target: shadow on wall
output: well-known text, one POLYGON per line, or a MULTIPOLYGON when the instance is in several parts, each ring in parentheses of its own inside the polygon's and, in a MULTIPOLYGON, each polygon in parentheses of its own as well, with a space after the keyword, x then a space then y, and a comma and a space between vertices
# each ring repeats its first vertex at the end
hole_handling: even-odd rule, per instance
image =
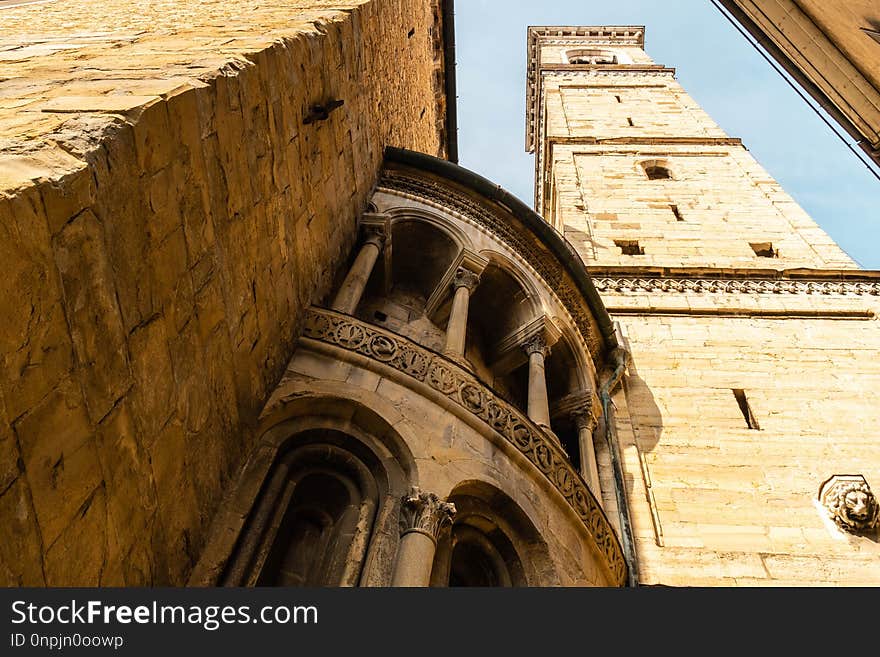
POLYGON ((630 355, 623 383, 626 393, 626 400, 633 431, 640 451, 652 451, 659 441, 663 430, 663 420, 661 411, 648 384, 639 374, 637 361, 632 355, 632 351, 628 339, 624 338, 624 346, 630 355))
POLYGON ((597 246, 593 241, 589 234, 578 229, 568 226, 564 226, 564 238, 583 259, 584 254, 591 254, 595 258, 597 246))

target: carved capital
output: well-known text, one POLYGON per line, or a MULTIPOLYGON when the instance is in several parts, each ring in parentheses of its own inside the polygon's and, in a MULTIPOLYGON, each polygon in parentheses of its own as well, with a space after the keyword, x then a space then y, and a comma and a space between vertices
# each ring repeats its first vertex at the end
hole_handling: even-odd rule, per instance
POLYGON ((877 528, 880 515, 880 506, 863 475, 834 475, 824 482, 820 488, 819 499, 829 516, 841 529, 853 533, 868 532, 877 528))
POLYGON ((531 337, 522 344, 523 349, 528 356, 534 353, 540 353, 545 358, 549 355, 550 351, 546 338, 541 334, 531 337))
POLYGON ((434 493, 424 493, 417 487, 413 487, 410 493, 402 497, 399 526, 401 536, 410 532, 416 532, 423 533, 436 542, 441 528, 446 522, 450 522, 456 512, 454 504, 442 501, 434 493))
POLYGON ((480 281, 480 276, 476 273, 460 266, 456 271, 453 278, 452 283, 453 290, 463 287, 467 288, 470 293, 476 288, 480 281))
POLYGON ((386 232, 381 228, 374 226, 364 227, 364 236, 363 243, 364 245, 373 244, 381 251, 386 240, 386 232))
POLYGON ((590 406, 586 406, 571 412, 571 418, 578 431, 585 430, 592 432, 598 422, 594 415, 590 406))

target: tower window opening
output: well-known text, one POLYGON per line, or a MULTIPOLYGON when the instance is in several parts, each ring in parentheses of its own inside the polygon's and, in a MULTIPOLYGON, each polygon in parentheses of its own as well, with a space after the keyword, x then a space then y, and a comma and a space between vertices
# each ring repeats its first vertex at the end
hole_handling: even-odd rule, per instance
POLYGON ((756 256, 760 257, 777 258, 779 254, 777 250, 774 249, 772 243, 768 242, 764 242, 760 243, 749 243, 756 256))
POLYGON ((640 247, 638 240, 613 240, 616 246, 621 249, 622 255, 628 255, 632 256, 645 255, 644 247, 640 247))
POLYGON ((628 126, 633 127, 634 125, 633 121, 631 117, 627 117, 628 126))
POLYGON ((667 160, 657 159, 652 160, 647 160, 639 163, 647 178, 652 180, 667 179, 672 179, 672 174, 667 160))
POLYGON ((617 56, 612 52, 601 50, 582 49, 584 50, 572 50, 565 53, 566 61, 570 64, 602 65, 617 64, 618 60, 617 56))
POLYGON ((679 209, 677 205, 673 204, 670 205, 670 209, 677 221, 684 221, 684 218, 679 209))
POLYGON ((747 398, 743 389, 732 389, 732 392, 737 402, 748 428, 754 430, 760 430, 760 427, 754 415, 747 398))
POLYGON ((671 179, 671 175, 668 168, 660 165, 651 165, 644 168, 645 173, 650 180, 667 179, 671 179))
POLYGON ((615 95, 616 102, 618 103, 622 103, 621 96, 619 95, 615 95))

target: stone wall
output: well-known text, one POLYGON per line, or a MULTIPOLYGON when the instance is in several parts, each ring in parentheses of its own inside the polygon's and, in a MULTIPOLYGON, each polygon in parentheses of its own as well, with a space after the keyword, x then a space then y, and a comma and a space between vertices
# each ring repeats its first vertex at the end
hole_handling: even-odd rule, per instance
MULTIPOLYGON (((632 502, 631 513, 639 556, 640 581, 645 584, 700 586, 710 585, 869 586, 880 584, 880 553, 875 537, 844 534, 827 519, 817 500, 822 482, 836 474, 862 474, 876 493, 880 484, 880 449, 875 438, 880 370, 875 358, 880 342, 876 317, 834 317, 831 311, 878 312, 877 296, 823 297, 814 300, 815 317, 798 317, 784 309, 786 299, 770 293, 756 296, 752 311, 732 294, 702 294, 704 305, 713 307, 715 315, 622 315, 614 311, 625 297, 605 294, 605 301, 622 324, 632 359, 623 387, 616 396, 619 439, 632 502), (742 389, 758 427, 750 429, 732 390, 742 389), (778 313, 776 317, 759 317, 757 308, 778 313), (725 308, 736 308, 738 316, 726 315, 725 308)), ((654 308, 666 305, 662 294, 653 298, 654 308)))
POLYGON ((243 0, 85 3, 63 0, 2 11, 0 103, 0 258, 5 264, 0 291, 0 500, 0 585, 154 585, 183 583, 198 554, 219 495, 253 440, 248 430, 292 354, 304 306, 322 298, 354 241, 356 220, 375 181, 383 147, 393 145, 443 155, 440 27, 435 3, 398 0, 256 2, 243 0), (335 98, 345 101, 324 120, 303 123, 312 106, 335 98))
MULTIPOLYGON (((833 475, 861 474, 877 493, 880 488, 880 458, 875 433, 878 403, 878 272, 863 271, 802 209, 736 139, 727 137, 679 86, 672 70, 564 71, 544 78, 549 128, 546 217, 563 232, 585 261, 610 315, 619 325, 631 362, 614 397, 615 431, 620 451, 641 584, 680 586, 847 586, 880 584, 878 536, 846 534, 831 522, 817 500, 822 483, 833 475), (661 160, 673 174, 669 179, 649 179, 641 163, 661 160), (644 252, 626 254, 620 246, 629 241, 644 252), (773 253, 759 254, 751 245, 772 244, 773 253)), ((606 512, 616 524, 609 455, 601 444, 598 453, 606 512)))

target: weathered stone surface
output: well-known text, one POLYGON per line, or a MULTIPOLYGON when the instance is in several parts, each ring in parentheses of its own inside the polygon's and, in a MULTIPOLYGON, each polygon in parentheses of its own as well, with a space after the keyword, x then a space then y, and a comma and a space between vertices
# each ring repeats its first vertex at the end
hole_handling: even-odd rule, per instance
POLYGON ((107 517, 105 489, 99 485, 83 502, 72 521, 47 551, 45 562, 46 584, 50 586, 62 586, 65 582, 76 581, 81 582, 83 586, 97 586, 101 581, 101 575, 106 558, 107 538, 107 517))
POLYGON ((41 534, 44 546, 51 546, 68 525, 76 522, 82 505, 90 498, 101 482, 101 472, 92 428, 80 390, 74 381, 66 379, 37 406, 14 424, 41 534))
POLYGON ((61 287, 50 249, 48 231, 42 212, 42 203, 36 190, 30 189, 12 197, 0 198, 0 258, 4 263, 4 275, 0 280, 0 294, 3 300, 3 311, 0 315, 0 355, 3 365, 0 381, 6 404, 7 415, 11 420, 20 416, 46 396, 73 368, 72 346, 61 303, 61 287))
POLYGON ((64 305, 88 408, 93 422, 99 422, 130 385, 130 374, 123 332, 112 274, 105 254, 102 230, 95 215, 88 208, 77 215, 59 232, 54 241, 55 254, 64 294, 64 305))
POLYGON ((0 512, 4 520, 3 539, 0 543, 0 582, 5 586, 41 586, 46 584, 43 571, 42 546, 26 480, 22 477, 14 480, 0 495, 0 512), (23 559, 22 555, 37 554, 36 558, 23 559))
MULTIPOLYGON (((107 552, 101 582, 130 582, 128 577, 114 575, 114 568, 121 570, 129 560, 129 554, 143 541, 156 512, 156 492, 148 453, 138 441, 138 434, 128 402, 124 401, 110 412, 97 430, 97 444, 103 479, 107 510, 107 552)), ((135 580, 142 584, 150 584, 149 576, 135 580)))
POLYGON ((43 540, 21 545, 21 567, 8 571, 13 581, 52 555, 46 571, 53 583, 183 583, 225 479, 238 465, 255 418, 293 350, 303 307, 323 298, 352 243, 356 218, 367 202, 386 144, 442 154, 443 99, 432 1, 356 0, 342 4, 300 0, 259 5, 243 0, 149 5, 134 15, 121 3, 58 2, 3 10, 4 75, 0 95, 14 100, 0 108, 0 256, 7 269, 0 287, 0 388, 22 449, 26 478, 18 477, 10 491, 30 488, 43 540), (122 527, 116 517, 128 501, 115 483, 124 472, 145 486, 154 481, 156 512, 122 527), (345 102, 324 121, 302 124, 309 107, 333 95, 345 102), (100 550, 83 551, 86 534, 102 535, 100 550), (79 576, 62 563, 74 558, 86 561, 79 576), (97 518, 106 505, 109 520, 97 518))

